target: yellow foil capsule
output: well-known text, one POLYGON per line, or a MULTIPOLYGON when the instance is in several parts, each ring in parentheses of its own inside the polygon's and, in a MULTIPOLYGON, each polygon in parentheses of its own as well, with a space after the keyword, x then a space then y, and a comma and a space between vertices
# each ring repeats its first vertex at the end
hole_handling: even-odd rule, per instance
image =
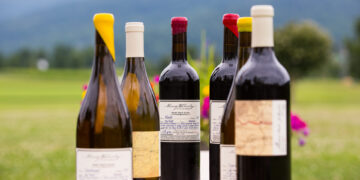
POLYGON ((240 18, 239 18, 237 22, 238 30, 240 32, 252 32, 252 17, 242 17, 240 18))
POLYGON ((98 13, 94 15, 93 20, 95 28, 105 43, 109 51, 112 56, 114 61, 115 61, 115 57, 114 38, 114 32, 113 28, 114 22, 114 18, 113 14, 109 13, 98 13))

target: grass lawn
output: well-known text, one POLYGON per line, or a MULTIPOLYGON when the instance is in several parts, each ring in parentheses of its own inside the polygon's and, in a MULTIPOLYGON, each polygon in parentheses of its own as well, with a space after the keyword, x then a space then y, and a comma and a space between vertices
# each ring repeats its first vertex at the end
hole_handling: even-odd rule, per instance
MULTIPOLYGON (((1 70, 0 75, 0 179, 10 180, 15 179, 62 179, 75 179, 75 129, 77 114, 80 107, 82 85, 88 81, 90 74, 90 70, 53 70, 46 72, 39 72, 35 70, 1 70)), ((298 147, 296 136, 292 140, 292 167, 293 179, 358 179, 360 175, 360 130, 360 84, 347 86, 336 80, 318 79, 314 80, 303 80, 296 83, 293 88, 292 110, 306 120, 311 130, 306 146, 298 147)))

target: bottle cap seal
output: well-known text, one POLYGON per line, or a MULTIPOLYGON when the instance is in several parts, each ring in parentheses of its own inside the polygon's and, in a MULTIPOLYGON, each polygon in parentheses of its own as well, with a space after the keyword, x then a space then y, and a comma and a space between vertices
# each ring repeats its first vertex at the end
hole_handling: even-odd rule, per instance
POLYGON ((99 33, 104 42, 113 58, 114 62, 115 61, 115 57, 114 38, 114 32, 113 28, 114 22, 114 18, 113 14, 109 13, 98 13, 94 15, 93 20, 96 31, 99 33))
POLYGON ((237 38, 238 36, 237 21, 239 17, 239 15, 237 14, 224 14, 223 18, 223 22, 224 26, 228 28, 237 38))
POLYGON ((252 32, 252 17, 242 17, 240 18, 239 18, 237 22, 238 30, 240 32, 252 32))
POLYGON ((143 22, 127 22, 125 25, 125 32, 144 32, 144 26, 143 22))
POLYGON ((274 15, 274 10, 273 6, 269 5, 254 5, 256 6, 252 6, 251 11, 251 16, 254 17, 273 17, 274 15))
POLYGON ((174 17, 171 19, 172 35, 181 33, 186 32, 187 26, 188 21, 186 17, 174 17))

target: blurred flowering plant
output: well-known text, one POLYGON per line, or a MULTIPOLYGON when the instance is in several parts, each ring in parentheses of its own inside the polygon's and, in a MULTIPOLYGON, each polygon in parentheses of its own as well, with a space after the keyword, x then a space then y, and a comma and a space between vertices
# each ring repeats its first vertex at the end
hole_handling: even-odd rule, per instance
POLYGON ((151 81, 150 79, 150 83, 154 92, 154 94, 158 103, 159 100, 159 86, 158 88, 159 81, 159 77, 160 79, 159 75, 155 75, 152 79, 151 81))
POLYGON ((295 134, 297 136, 299 145, 301 146, 305 145, 306 142, 305 139, 309 134, 310 132, 309 128, 304 120, 301 119, 297 114, 293 113, 291 113, 291 128, 292 130, 295 134))
MULTIPOLYGON (((86 85, 85 83, 82 87, 82 91, 81 98, 83 100, 85 97, 88 87, 87 83, 86 85)), ((82 102, 83 101, 81 101, 81 102, 82 102)))

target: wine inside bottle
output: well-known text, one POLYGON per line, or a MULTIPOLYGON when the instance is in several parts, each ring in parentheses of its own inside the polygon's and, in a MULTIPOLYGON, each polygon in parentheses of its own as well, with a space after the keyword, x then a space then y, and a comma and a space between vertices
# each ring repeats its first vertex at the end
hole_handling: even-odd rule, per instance
POLYGON ((237 20, 240 16, 237 14, 225 14, 223 17, 224 33, 223 56, 222 62, 214 69, 210 78, 210 130, 209 153, 209 162, 210 164, 209 169, 210 175, 209 173, 210 180, 219 180, 220 178, 220 135, 221 120, 224 110, 226 102, 227 97, 236 72, 236 67, 238 63, 238 39, 237 20))
POLYGON ((200 111, 199 88, 199 78, 196 72, 187 62, 186 35, 187 19, 183 17, 174 17, 171 22, 173 38, 172 53, 172 61, 163 71, 160 76, 159 86, 160 96, 159 106, 160 118, 161 146, 161 164, 162 180, 198 180, 200 177, 200 111))
POLYGON ((122 94, 119 88, 118 80, 115 71, 114 61, 115 59, 113 26, 114 20, 113 15, 103 13, 94 15, 94 20, 96 40, 95 55, 91 77, 86 95, 82 103, 78 117, 76 135, 76 179, 86 180, 89 179, 132 179, 132 150, 131 123, 126 105, 122 94))
MULTIPOLYGON (((236 180, 236 160, 234 136, 235 124, 234 118, 235 116, 234 110, 235 96, 235 78, 234 78, 226 103, 224 113, 222 117, 221 124, 221 129, 220 152, 220 180, 236 180)), ((237 65, 237 72, 246 62, 249 56, 251 48, 251 31, 252 17, 240 17, 237 23, 239 34, 239 59, 237 65)))
POLYGON ((121 88, 123 93, 129 110, 132 123, 133 159, 133 167, 134 179, 142 179, 151 180, 160 179, 160 144, 159 129, 160 131, 159 118, 157 104, 154 94, 149 82, 144 62, 144 27, 142 22, 128 22, 125 27, 126 35, 126 59, 123 77, 121 84, 121 88))
POLYGON ((249 60, 240 70, 236 78, 235 126, 235 142, 237 158, 237 179, 242 180, 254 180, 258 179, 271 180, 287 180, 291 179, 290 166, 290 125, 289 121, 290 105, 290 78, 285 68, 280 64, 275 55, 273 48, 274 44, 273 35, 273 20, 274 10, 272 6, 265 5, 251 7, 251 13, 253 20, 252 43, 252 48, 249 60))

